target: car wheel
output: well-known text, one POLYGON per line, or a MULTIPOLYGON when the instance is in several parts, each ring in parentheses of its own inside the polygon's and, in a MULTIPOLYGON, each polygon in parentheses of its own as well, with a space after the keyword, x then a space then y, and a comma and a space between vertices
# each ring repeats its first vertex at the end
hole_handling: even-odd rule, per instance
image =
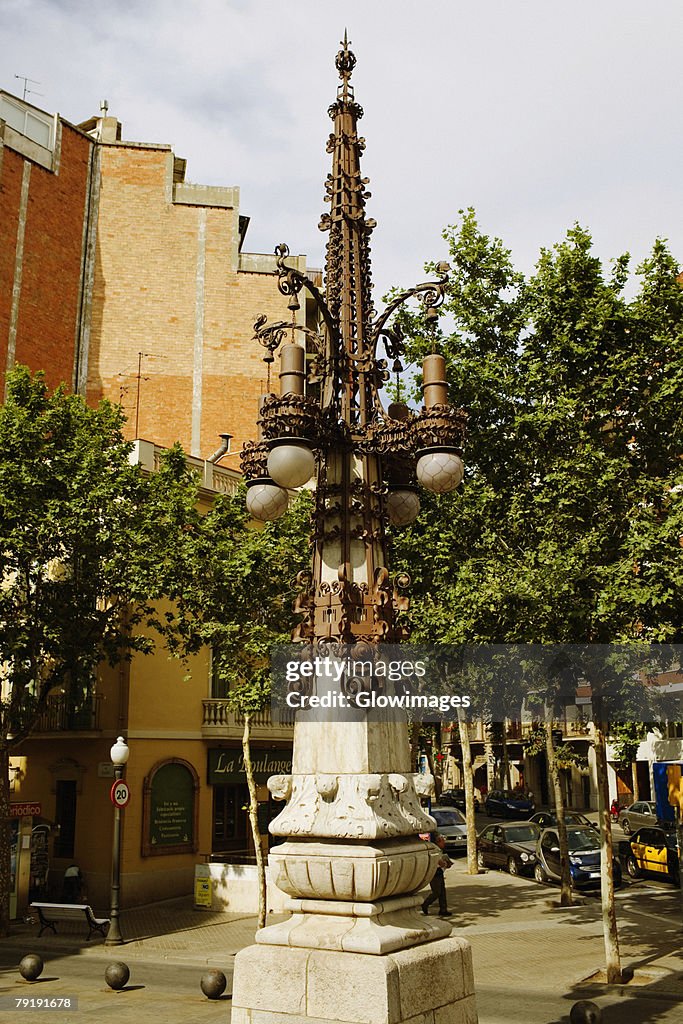
POLYGON ((631 828, 628 819, 624 818, 621 823, 623 833, 627 836, 631 834, 631 828))
POLYGON ((641 877, 641 871, 637 863, 637 862, 633 856, 629 856, 626 862, 627 871, 630 877, 636 879, 641 877))
POLYGON ((507 864, 507 868, 510 875, 517 876, 519 875, 519 865, 514 857, 509 857, 507 864))
POLYGON ((485 869, 486 865, 484 855, 482 851, 477 851, 477 864, 480 869, 485 869))
POLYGON ((537 862, 534 868, 534 877, 536 881, 543 884, 543 883, 547 882, 547 876, 545 871, 542 865, 537 862))

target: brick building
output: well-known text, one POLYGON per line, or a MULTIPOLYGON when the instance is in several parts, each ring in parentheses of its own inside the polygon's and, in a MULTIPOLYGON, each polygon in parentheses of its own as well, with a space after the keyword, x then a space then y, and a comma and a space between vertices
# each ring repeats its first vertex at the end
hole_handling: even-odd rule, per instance
POLYGON ((63 381, 73 388, 77 385, 79 357, 87 330, 88 318, 84 308, 87 293, 86 254, 92 231, 92 206, 90 195, 94 166, 95 147, 92 139, 56 115, 50 115, 6 93, 0 91, 0 384, 4 393, 5 371, 17 362, 45 370, 48 383, 53 387, 63 381))
MULTIPOLYGON (((271 320, 290 319, 285 300, 276 289, 274 256, 246 253, 243 247, 249 219, 239 213, 239 188, 199 186, 185 181, 186 160, 175 156, 169 144, 124 141, 120 122, 106 112, 77 126, 0 91, 0 372, 17 362, 45 370, 51 386, 63 381, 93 402, 105 397, 122 404, 128 417, 127 434, 167 446, 178 439, 189 454, 204 458, 216 449, 220 432, 235 436, 226 463, 234 466, 243 441, 254 436, 258 395, 266 389, 266 370, 259 347, 252 339, 254 319, 263 312, 271 320)), ((304 269, 303 256, 289 261, 304 269)))

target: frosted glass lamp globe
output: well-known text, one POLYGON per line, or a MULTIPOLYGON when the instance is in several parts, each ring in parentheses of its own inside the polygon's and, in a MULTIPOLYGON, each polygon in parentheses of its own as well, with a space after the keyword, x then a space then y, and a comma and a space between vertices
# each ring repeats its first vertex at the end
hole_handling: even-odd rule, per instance
POLYGON ((247 510, 254 519, 265 522, 277 519, 286 511, 288 504, 288 495, 286 490, 276 484, 269 478, 261 478, 248 483, 247 487, 246 504, 247 510))
POLYGON ((417 478, 420 484, 427 489, 435 493, 446 493, 456 488, 463 479, 464 467, 462 460, 454 448, 442 447, 437 447, 423 450, 419 455, 416 468, 417 478))
POLYGON ((315 467, 315 459, 311 448, 305 443, 288 439, 280 443, 276 443, 268 455, 267 472, 274 482, 285 488, 296 488, 305 484, 313 475, 315 467))
POLYGON ((397 488, 390 491, 387 502, 387 509, 390 521, 395 526, 404 526, 413 522, 419 514, 420 508, 419 496, 414 490, 406 488, 397 488))

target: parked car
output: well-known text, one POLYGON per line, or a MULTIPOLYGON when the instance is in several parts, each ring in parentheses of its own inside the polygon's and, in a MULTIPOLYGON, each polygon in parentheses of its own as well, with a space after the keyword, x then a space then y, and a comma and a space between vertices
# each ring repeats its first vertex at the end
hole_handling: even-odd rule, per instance
POLYGON ((491 790, 485 798, 485 811, 488 816, 510 817, 517 820, 529 817, 535 809, 535 804, 524 793, 520 793, 510 790, 491 790))
POLYGON ((656 803, 649 801, 637 801, 628 807, 624 808, 619 812, 618 821, 626 835, 630 835, 629 834, 642 826, 656 826, 658 823, 658 818, 656 810, 656 803))
POLYGON ((439 798, 439 804, 443 806, 454 806, 464 813, 466 809, 466 797, 464 788, 453 788, 455 789, 443 790, 439 798))
MULTIPOLYGON (((574 825, 567 828, 567 834, 570 864, 570 874, 572 887, 578 889, 600 888, 600 836, 593 827, 579 825, 574 825)), ((561 881, 559 833, 556 828, 546 828, 542 832, 537 844, 534 876, 538 882, 561 881)), ((613 874, 615 887, 621 885, 622 879, 621 866, 618 859, 613 857, 613 874)))
MULTIPOLYGON (((554 811, 539 811, 532 815, 529 820, 538 824, 541 828, 552 827, 556 827, 558 823, 556 815, 554 811)), ((565 825, 583 825, 598 829, 598 824, 592 821, 582 814, 578 812, 567 810, 565 816, 565 825)))
POLYGON ((619 853, 630 877, 637 878, 644 874, 653 874, 679 886, 679 866, 675 832, 661 827, 645 826, 638 829, 629 839, 620 841, 619 846, 619 853))
POLYGON ((535 848, 541 832, 538 825, 525 821, 491 824, 485 827, 477 838, 477 860, 480 867, 504 867, 513 875, 533 872, 536 859, 535 848))
POLYGON ((430 813, 437 823, 437 829, 446 839, 446 852, 450 854, 458 854, 465 853, 467 849, 467 834, 466 819, 457 808, 448 806, 431 807, 430 813))

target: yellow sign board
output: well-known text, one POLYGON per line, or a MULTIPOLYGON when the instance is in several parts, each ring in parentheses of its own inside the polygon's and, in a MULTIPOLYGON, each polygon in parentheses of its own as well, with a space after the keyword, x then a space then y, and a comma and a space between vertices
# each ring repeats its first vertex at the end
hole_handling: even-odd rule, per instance
POLYGON ((210 875, 210 869, 208 864, 195 865, 195 880, 194 903, 196 907, 212 908, 212 885, 210 875))

